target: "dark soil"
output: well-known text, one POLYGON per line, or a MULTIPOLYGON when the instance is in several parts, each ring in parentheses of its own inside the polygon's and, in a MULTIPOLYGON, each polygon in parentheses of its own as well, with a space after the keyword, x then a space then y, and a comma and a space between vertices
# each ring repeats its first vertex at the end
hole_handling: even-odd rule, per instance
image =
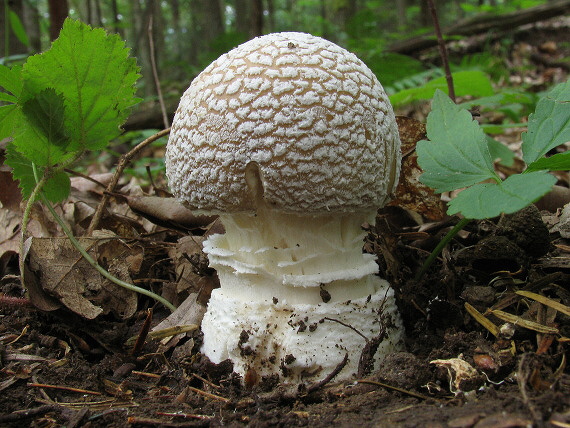
MULTIPOLYGON (((509 427, 520 426, 567 426, 570 421, 570 375, 565 363, 566 337, 570 336, 570 318, 559 313, 553 317, 546 307, 528 299, 516 298, 512 291, 524 289, 554 298, 566 306, 570 305, 569 269, 545 267, 540 262, 556 257, 569 258, 567 242, 549 232, 535 207, 512 217, 472 223, 421 281, 409 278, 425 250, 446 227, 445 221, 421 239, 406 240, 405 214, 398 208, 387 209, 378 217, 391 227, 381 237, 373 227, 366 245, 381 254, 386 242, 394 242, 391 263, 380 257, 380 266, 390 272, 388 264, 408 262, 394 281, 407 330, 407 351, 388 355, 380 370, 359 382, 336 384, 331 382, 310 393, 284 391, 268 379, 245 389, 231 371, 231 364, 212 365, 199 354, 200 334, 196 332, 169 349, 160 348, 156 342, 150 342, 136 355, 124 344, 129 337, 139 335, 146 311, 126 321, 118 321, 110 315, 89 322, 62 309, 45 313, 28 306, 6 305, 1 312, 0 341, 3 345, 1 374, 0 427, 42 426, 91 427, 155 426, 375 426, 509 427), (496 338, 464 310, 466 301, 481 312, 495 305, 516 316, 560 329, 558 334, 543 334, 489 317, 501 330, 496 338), (475 373, 460 375, 430 362, 459 358, 470 364, 475 373), (537 234, 533 241, 542 245, 526 245, 529 232, 537 234), (527 224, 527 229, 521 232, 519 224, 527 224)), ((168 314, 157 311, 153 319, 162 320, 168 314)))

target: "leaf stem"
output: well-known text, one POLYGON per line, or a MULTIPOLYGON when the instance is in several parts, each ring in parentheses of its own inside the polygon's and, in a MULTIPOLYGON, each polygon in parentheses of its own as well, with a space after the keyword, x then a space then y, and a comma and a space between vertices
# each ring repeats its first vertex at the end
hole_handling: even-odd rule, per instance
MULTIPOLYGON (((47 178, 46 173, 40 180, 38 177, 36 166, 32 164, 35 179, 37 183, 26 207, 27 211, 31 211, 31 202, 39 196, 54 218, 70 241, 88 263, 92 265, 100 274, 112 282, 126 289, 148 296, 161 303, 173 312, 177 308, 162 297, 149 290, 128 283, 117 278, 111 274, 101 266, 91 256, 83 247, 55 210, 41 189, 47 178)), ((24 238, 23 234, 21 244, 22 255, 20 258, 20 270, 23 280, 24 265, 23 260, 24 238)), ((23 226, 23 233, 25 232, 25 227, 23 226)), ((26 217, 29 218, 29 212, 26 217)))
POLYGON ((115 277, 97 263, 82 246, 57 213, 49 201, 42 192, 40 195, 43 202, 71 242, 81 254, 87 262, 91 264, 100 274, 109 280, 118 285, 129 290, 145 295, 154 299, 162 304, 172 311, 176 310, 176 307, 162 297, 148 290, 123 281, 115 277))
POLYGON ((415 280, 419 281, 432 264, 442 251, 448 244, 472 219, 463 218, 449 231, 430 254, 423 264, 421 268, 415 276, 415 280))
POLYGON ((29 197, 23 212, 21 231, 20 248, 19 267, 21 284, 25 289, 25 260, 26 256, 25 245, 28 223, 29 224, 31 212, 34 204, 37 200, 43 186, 47 180, 47 176, 45 174, 38 182, 35 164, 33 164, 34 175, 36 179, 36 185, 29 197))

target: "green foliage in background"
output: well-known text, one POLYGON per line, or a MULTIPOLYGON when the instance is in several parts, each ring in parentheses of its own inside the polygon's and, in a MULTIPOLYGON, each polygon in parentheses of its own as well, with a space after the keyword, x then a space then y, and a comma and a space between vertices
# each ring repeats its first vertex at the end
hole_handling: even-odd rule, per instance
POLYGON ((448 215, 460 213, 466 218, 473 219, 491 218, 504 213, 512 213, 518 211, 538 199, 549 191, 555 183, 557 179, 547 171, 570 170, 570 157, 568 152, 545 158, 544 156, 552 149, 570 140, 570 84, 566 82, 556 86, 539 100, 535 113, 529 117, 528 130, 523 136, 523 158, 528 166, 523 173, 512 175, 503 180, 496 174, 487 138, 479 124, 473 120, 471 113, 464 108, 455 104, 441 91, 436 91, 427 123, 427 135, 429 139, 417 143, 418 162, 424 172, 419 180, 433 188, 439 193, 464 188, 449 204, 448 215))
MULTIPOLYGON (((468 95, 476 97, 483 97, 490 96, 494 93, 491 82, 487 75, 481 71, 473 70, 475 71, 460 71, 452 74, 455 90, 457 96, 463 96, 468 95)), ((390 100, 395 109, 414 101, 431 99, 438 90, 447 92, 447 83, 444 75, 435 79, 431 80, 420 86, 402 90, 390 96, 390 100)))
POLYGON ((87 151, 101 150, 121 132, 120 127, 127 117, 131 109, 139 100, 134 97, 139 68, 118 35, 109 35, 102 29, 95 29, 78 21, 67 19, 59 37, 45 53, 29 57, 23 67, 8 68, 0 65, 0 84, 8 93, 0 94, 0 100, 10 104, 0 107, 0 138, 13 138, 7 150, 7 164, 12 167, 14 177, 19 180, 25 198, 29 198, 37 184, 37 176, 43 177, 45 194, 53 202, 65 199, 69 193, 69 179, 63 170, 87 151))

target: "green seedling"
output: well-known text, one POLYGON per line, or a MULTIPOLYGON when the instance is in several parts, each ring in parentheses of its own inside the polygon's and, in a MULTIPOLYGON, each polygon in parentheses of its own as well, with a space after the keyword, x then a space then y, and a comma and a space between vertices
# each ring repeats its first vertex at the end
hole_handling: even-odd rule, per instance
POLYGON ((22 248, 20 260, 20 269, 23 281, 24 266, 23 245, 32 205, 39 199, 43 202, 61 225, 65 233, 82 254, 99 272, 119 285, 154 298, 170 308, 175 309, 169 302, 149 291, 121 281, 113 277, 96 263, 82 248, 54 211, 51 203, 65 200, 70 194, 70 180, 64 169, 69 167, 88 151, 98 151, 106 148, 110 141, 121 133, 120 127, 126 119, 131 109, 139 100, 135 95, 135 84, 139 77, 139 67, 118 35, 109 35, 102 29, 95 29, 78 21, 67 19, 58 38, 47 52, 29 57, 22 67, 17 66, 10 68, 0 65, 0 84, 7 92, 0 92, 0 100, 6 105, 0 106, 0 140, 7 137, 12 140, 6 150, 6 163, 13 168, 13 177, 19 181, 22 193, 27 202, 22 221, 22 248))
POLYGON ((473 219, 485 219, 516 212, 537 200, 550 191, 557 179, 549 171, 570 170, 570 152, 559 153, 549 157, 544 156, 553 148, 570 141, 570 84, 566 82, 554 87, 539 100, 535 112, 529 116, 528 129, 522 136, 523 159, 527 166, 522 173, 512 175, 503 180, 497 175, 486 136, 481 127, 467 110, 455 104, 441 91, 436 92, 433 99, 432 110, 427 119, 427 139, 417 143, 418 164, 425 171, 420 178, 421 182, 434 189, 437 193, 463 189, 448 205, 448 215, 461 214, 464 218, 448 234, 430 255, 417 275, 419 279, 454 235, 473 219))

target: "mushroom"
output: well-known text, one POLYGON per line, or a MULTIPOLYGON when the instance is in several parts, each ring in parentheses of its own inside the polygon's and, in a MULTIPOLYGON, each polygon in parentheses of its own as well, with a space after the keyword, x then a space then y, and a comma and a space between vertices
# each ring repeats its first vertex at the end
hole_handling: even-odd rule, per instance
POLYGON ((375 357, 377 364, 384 354, 400 348, 403 328, 389 283, 379 277, 374 255, 363 253, 363 222, 373 222, 378 208, 384 206, 397 184, 401 161, 399 136, 392 108, 383 88, 371 70, 353 54, 327 40, 304 33, 285 32, 271 34, 250 40, 218 58, 196 77, 182 97, 174 119, 166 151, 166 170, 171 190, 186 206, 200 214, 218 214, 225 228, 225 234, 211 235, 203 245, 221 285, 212 294, 201 326, 204 336, 202 351, 214 364, 230 358, 238 375, 277 376, 282 382, 292 384, 317 382, 341 366, 337 380, 354 378, 364 346, 386 330, 375 357))

